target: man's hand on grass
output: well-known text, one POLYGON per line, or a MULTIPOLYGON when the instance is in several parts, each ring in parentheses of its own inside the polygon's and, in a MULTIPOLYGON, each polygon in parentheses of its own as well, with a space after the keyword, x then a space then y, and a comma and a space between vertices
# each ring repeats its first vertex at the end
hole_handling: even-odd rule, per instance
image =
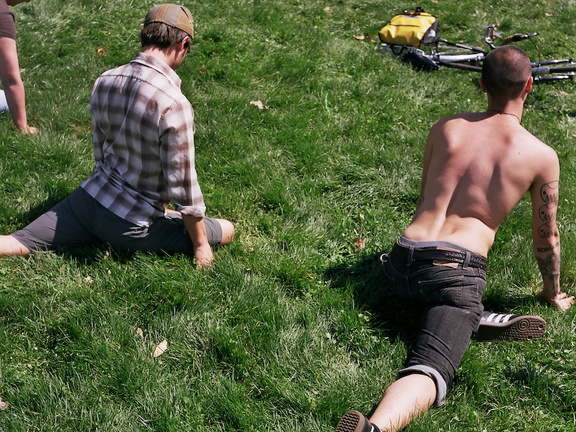
POLYGON ((567 310, 573 305, 574 301, 574 296, 568 297, 566 293, 561 293, 550 296, 543 291, 539 292, 539 297, 546 301, 548 304, 561 310, 567 310))
POLYGON ((195 249, 194 254, 196 260, 196 264, 198 268, 209 267, 211 266, 214 259, 213 253, 211 248, 209 244, 205 244, 207 245, 199 246, 195 249))

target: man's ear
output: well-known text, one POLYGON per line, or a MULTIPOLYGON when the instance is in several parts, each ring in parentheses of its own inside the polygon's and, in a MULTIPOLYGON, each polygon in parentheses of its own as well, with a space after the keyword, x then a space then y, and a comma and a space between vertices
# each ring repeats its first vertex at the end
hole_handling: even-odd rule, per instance
POLYGON ((180 41, 179 46, 180 49, 185 51, 188 52, 190 51, 190 47, 192 43, 192 39, 188 36, 186 36, 180 41))
POLYGON ((479 82, 481 90, 485 93, 487 93, 482 77, 481 79, 480 77, 479 82))
POLYGON ((526 94, 528 94, 532 91, 533 87, 534 78, 531 76, 527 81, 525 88, 526 94))

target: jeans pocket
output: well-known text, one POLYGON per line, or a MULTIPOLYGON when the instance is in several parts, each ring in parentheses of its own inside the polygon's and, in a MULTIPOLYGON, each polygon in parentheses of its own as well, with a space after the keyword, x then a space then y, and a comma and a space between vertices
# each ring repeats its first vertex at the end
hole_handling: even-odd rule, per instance
POLYGON ((453 275, 432 280, 422 280, 418 281, 418 289, 420 297, 424 300, 430 302, 440 302, 446 304, 459 305, 462 299, 462 294, 464 282, 464 275, 453 275))
POLYGON ((393 291, 399 296, 406 297, 407 293, 406 286, 407 288, 407 277, 403 274, 395 269, 391 263, 387 255, 383 254, 380 259, 381 259, 381 269, 384 276, 388 282, 389 287, 393 291))

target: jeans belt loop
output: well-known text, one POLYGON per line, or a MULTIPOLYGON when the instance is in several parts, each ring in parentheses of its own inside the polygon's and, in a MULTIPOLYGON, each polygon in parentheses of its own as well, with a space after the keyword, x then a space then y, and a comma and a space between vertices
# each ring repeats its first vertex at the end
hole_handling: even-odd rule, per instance
POLYGON ((413 260, 414 248, 410 246, 410 247, 405 248, 407 249, 406 266, 406 274, 410 274, 410 269, 412 261, 413 260))
POLYGON ((465 254, 464 263, 463 261, 462 267, 463 269, 467 269, 470 262, 471 256, 470 252, 468 251, 466 251, 465 254))

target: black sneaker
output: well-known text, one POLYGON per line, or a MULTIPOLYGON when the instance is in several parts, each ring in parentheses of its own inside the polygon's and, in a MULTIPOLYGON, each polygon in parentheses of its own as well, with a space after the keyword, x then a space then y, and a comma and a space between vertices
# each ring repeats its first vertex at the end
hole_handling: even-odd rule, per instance
POLYGON ((527 341, 539 338, 543 335, 546 329, 546 324, 545 320, 537 316, 525 316, 498 314, 491 312, 485 311, 482 316, 479 329, 473 338, 475 341, 527 341))
POLYGON ((346 413, 340 420, 336 428, 336 432, 381 432, 379 428, 375 425, 369 422, 365 416, 359 412, 354 410, 346 413))

